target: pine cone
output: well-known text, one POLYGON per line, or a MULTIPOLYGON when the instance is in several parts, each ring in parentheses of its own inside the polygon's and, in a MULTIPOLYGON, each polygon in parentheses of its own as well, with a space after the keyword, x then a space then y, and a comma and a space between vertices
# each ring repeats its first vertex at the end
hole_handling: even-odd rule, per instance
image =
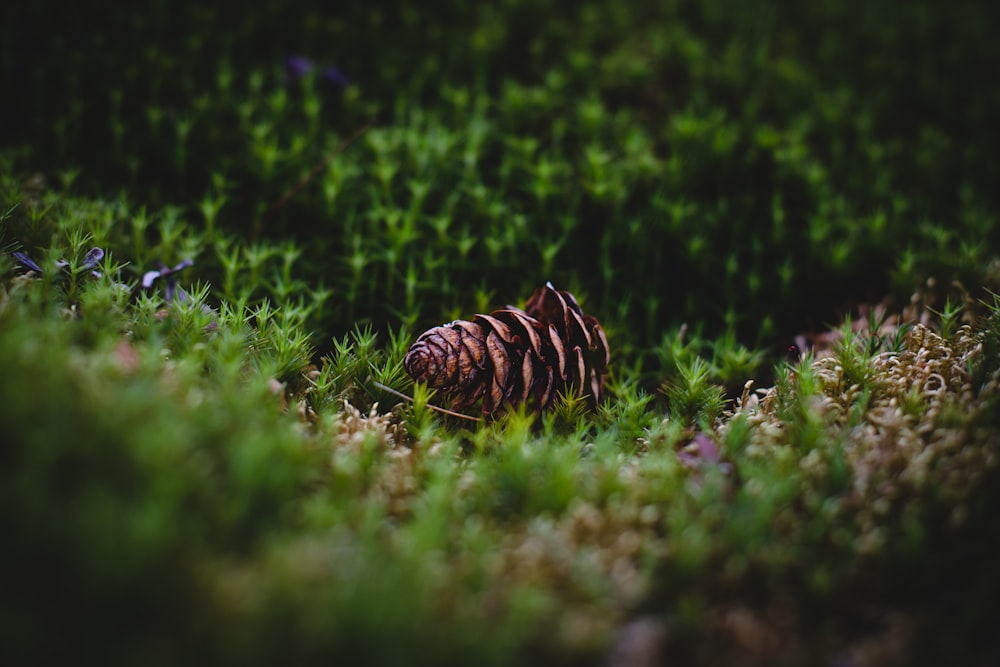
POLYGON ((472 321, 460 320, 425 331, 411 347, 404 360, 405 369, 415 381, 423 382, 443 395, 453 410, 462 410, 482 399, 482 414, 493 416, 526 402, 530 410, 537 412, 550 407, 559 392, 572 393, 588 398, 592 407, 597 407, 603 392, 604 378, 609 359, 607 340, 598 319, 583 313, 572 294, 557 290, 548 283, 531 294, 524 311, 513 307, 494 311, 488 315, 476 314, 472 321))

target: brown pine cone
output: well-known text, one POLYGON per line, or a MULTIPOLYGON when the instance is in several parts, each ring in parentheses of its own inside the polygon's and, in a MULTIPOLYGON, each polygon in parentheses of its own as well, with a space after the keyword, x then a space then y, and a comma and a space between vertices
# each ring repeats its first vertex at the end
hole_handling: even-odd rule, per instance
POLYGON ((601 399, 609 357, 607 340, 598 319, 583 313, 572 294, 557 290, 548 283, 531 294, 524 311, 512 307, 495 311, 488 315, 476 314, 471 322, 462 320, 431 329, 419 336, 406 355, 404 366, 413 379, 435 389, 449 401, 452 410, 462 410, 482 399, 482 414, 493 416, 524 403, 535 412, 550 408, 558 392, 571 393, 588 398, 592 407, 596 407, 601 399))

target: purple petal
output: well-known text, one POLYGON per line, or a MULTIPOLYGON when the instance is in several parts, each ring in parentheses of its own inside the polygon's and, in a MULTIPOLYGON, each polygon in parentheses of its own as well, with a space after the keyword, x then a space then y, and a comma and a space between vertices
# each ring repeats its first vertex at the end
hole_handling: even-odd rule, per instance
POLYGON ((165 292, 165 298, 166 302, 175 301, 178 303, 187 303, 191 297, 182 287, 178 286, 175 280, 171 278, 168 282, 165 292))
POLYGON ((142 287, 149 289, 157 279, 165 279, 164 296, 165 301, 170 302, 176 300, 179 302, 183 302, 187 300, 188 296, 181 288, 177 287, 175 274, 184 269, 194 265, 194 261, 190 259, 186 259, 171 268, 160 262, 160 270, 156 271, 149 271, 144 274, 142 280, 142 287))
POLYGON ((720 458, 719 448, 709 436, 703 433, 699 433, 694 436, 693 441, 697 446, 698 456, 701 460, 714 463, 719 462, 720 458))
POLYGON ((286 73, 290 81, 294 81, 300 78, 313 69, 314 65, 313 61, 303 56, 291 56, 286 59, 285 65, 286 69, 286 73))
POLYGON ((698 458, 692 453, 685 449, 681 449, 677 454, 678 458, 683 465, 690 467, 696 467, 698 463, 698 458))
POLYGON ((181 262, 171 269, 170 272, 177 272, 183 269, 194 265, 194 261, 190 259, 186 259, 181 262))
POLYGON ((105 254, 104 250, 98 247, 94 247, 89 251, 85 257, 81 268, 85 270, 94 268, 103 258, 105 254))
POLYGON ((42 273, 42 269, 24 252, 13 252, 12 255, 18 263, 30 270, 40 273, 42 273))
POLYGON ((345 87, 351 84, 349 79, 337 68, 332 66, 324 68, 323 73, 323 80, 334 85, 345 87))
POLYGON ((703 432, 698 432, 677 454, 678 458, 682 465, 692 471, 705 470, 712 467, 716 467, 728 476, 734 471, 731 463, 722 460, 722 455, 719 446, 711 436, 703 432))
POLYGON ((150 288, 153 284, 155 280, 161 276, 161 271, 149 271, 144 273, 142 279, 141 284, 143 288, 150 288))

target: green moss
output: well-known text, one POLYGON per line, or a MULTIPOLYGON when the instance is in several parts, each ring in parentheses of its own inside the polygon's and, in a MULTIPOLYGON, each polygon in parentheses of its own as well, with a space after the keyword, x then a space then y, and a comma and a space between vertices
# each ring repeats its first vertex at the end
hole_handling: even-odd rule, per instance
POLYGON ((43 1, 0 16, 0 89, 16 91, 0 129, 0 519, 4 532, 3 656, 36 663, 86 656, 105 662, 604 664, 629 651, 683 664, 991 662, 989 625, 1000 585, 987 546, 996 543, 1000 265, 997 261, 998 101, 988 85, 1000 62, 993 6, 962 0, 943 9, 933 2, 699 3, 410 2, 330 8, 311 2, 200 6, 153 1, 88 12, 43 1), (435 396, 406 377, 401 361, 416 332, 448 320, 514 304, 547 279, 573 292, 604 324, 613 350, 606 400, 595 413, 568 396, 539 419, 520 412, 476 425, 434 412, 435 396), (799 333, 818 344, 794 364, 774 363, 799 333), (855 320, 852 306, 889 295, 889 306, 855 320), (43 271, 30 273, 13 258, 24 251, 43 271))

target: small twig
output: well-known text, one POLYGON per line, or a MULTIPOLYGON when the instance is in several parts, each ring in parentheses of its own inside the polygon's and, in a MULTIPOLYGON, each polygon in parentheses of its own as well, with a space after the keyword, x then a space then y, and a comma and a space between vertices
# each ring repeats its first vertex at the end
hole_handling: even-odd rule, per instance
POLYGON ((282 208, 286 205, 288 201, 320 174, 336 157, 342 153, 372 126, 372 123, 367 123, 343 141, 320 162, 304 177, 285 192, 258 220, 255 226, 252 238, 256 240, 265 224, 282 208))
MULTIPOLYGON (((431 409, 447 415, 472 421, 478 422, 482 421, 480 418, 474 417, 436 406, 428 403, 427 407, 431 409)), ((384 385, 376 381, 371 382, 378 388, 406 401, 413 402, 413 398, 384 385)))

